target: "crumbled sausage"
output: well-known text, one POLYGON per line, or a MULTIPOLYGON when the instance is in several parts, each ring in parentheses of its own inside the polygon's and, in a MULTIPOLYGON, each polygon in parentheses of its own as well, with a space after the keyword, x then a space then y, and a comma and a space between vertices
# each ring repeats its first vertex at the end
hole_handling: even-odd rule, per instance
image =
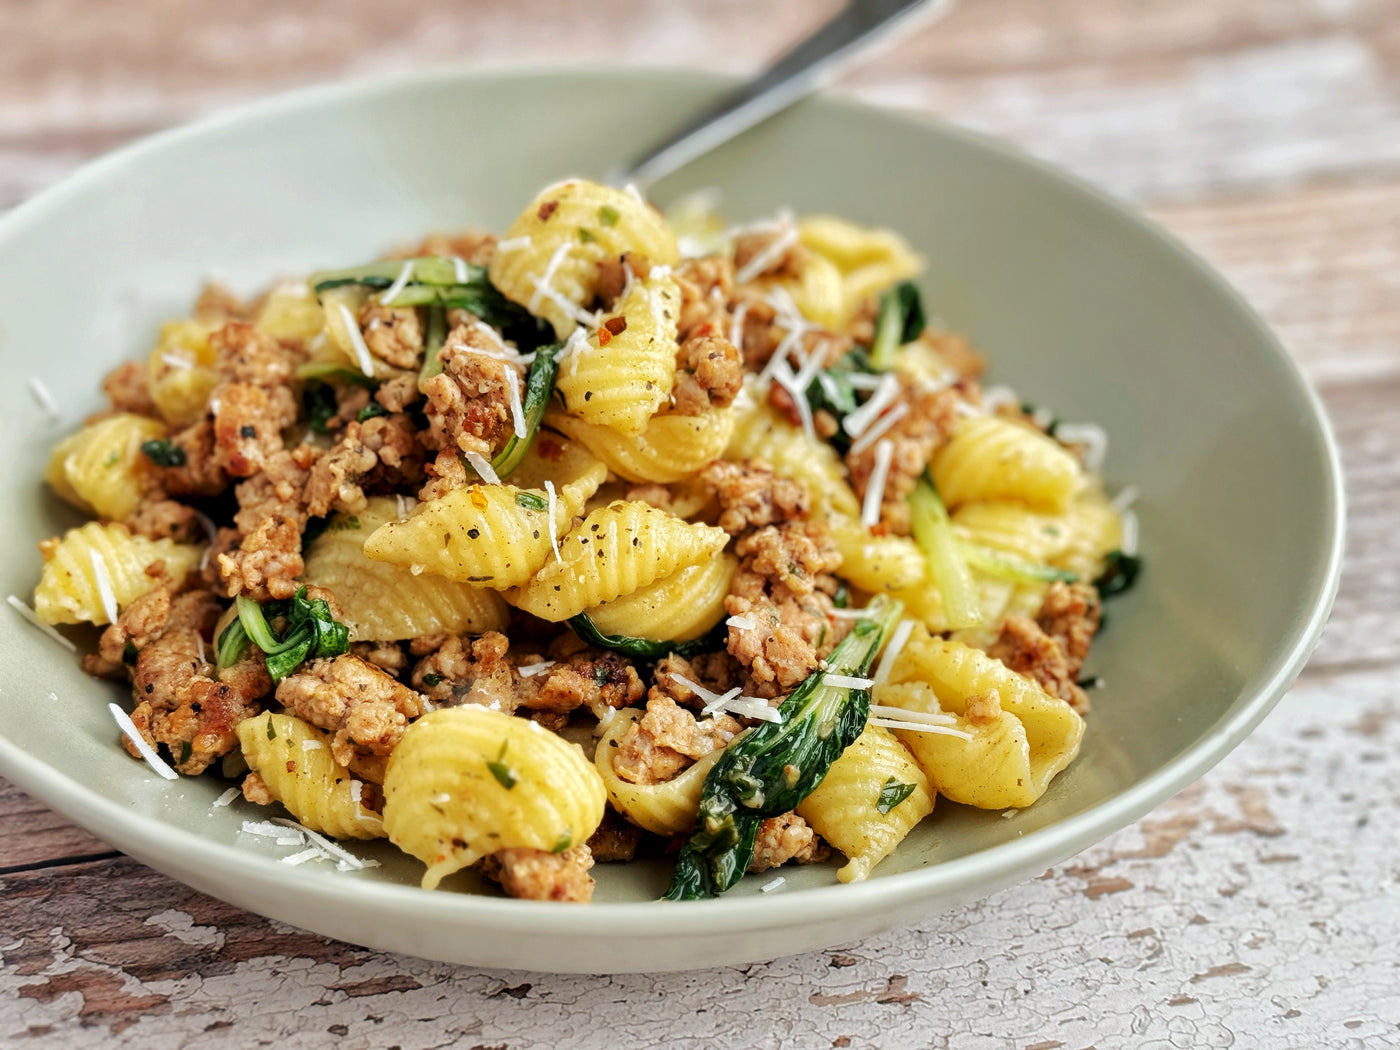
POLYGON ((396 367, 406 369, 415 367, 423 350, 423 330, 416 310, 411 307, 402 308, 385 306, 374 299, 369 299, 360 308, 357 319, 362 331, 366 347, 372 355, 396 367))
POLYGON ((613 768, 619 777, 636 784, 652 784, 668 781, 697 759, 726 746, 741 728, 737 720, 726 714, 697 721, 696 717, 669 697, 659 696, 648 700, 645 713, 621 738, 613 758, 613 768))
POLYGON ((624 862, 633 860, 641 837, 641 829, 619 816, 612 808, 608 806, 605 810, 603 821, 586 843, 594 860, 600 863, 624 862))
POLYGON ((444 369, 425 384, 429 427, 424 440, 434 449, 454 448, 464 452, 477 452, 487 457, 513 433, 513 418, 506 386, 505 371, 513 368, 520 377, 518 366, 473 350, 484 350, 498 355, 499 351, 480 326, 463 324, 453 329, 439 357, 444 369))
POLYGON ((706 701, 681 682, 680 678, 693 682, 713 692, 723 694, 738 686, 746 693, 750 693, 752 684, 742 666, 725 650, 686 658, 674 653, 666 655, 657 663, 653 676, 654 683, 648 691, 648 700, 666 698, 684 706, 699 710, 706 701))
MULTIPOLYGON (((770 251, 779 239, 791 237, 789 231, 781 230, 755 230, 738 234, 735 239, 733 252, 735 272, 741 272, 760 256, 770 251)), ((808 252, 794 236, 787 247, 764 265, 754 276, 773 276, 800 277, 806 266, 809 256, 808 252)))
POLYGON ((337 761, 348 766, 356 754, 388 755, 397 744, 410 721, 424 713, 423 698, 377 667, 353 655, 317 659, 305 665, 299 672, 284 679, 277 687, 276 698, 290 712, 317 727, 335 733, 330 749, 337 761))
MULTIPOLYGON (((953 387, 935 390, 902 373, 897 373, 900 381, 900 395, 895 404, 905 404, 909 411, 883 433, 881 441, 888 439, 893 443, 893 452, 883 493, 880 521, 884 532, 907 536, 910 531, 910 512, 907 497, 926 468, 933 454, 950 436, 958 420, 957 407, 959 392, 953 387)), ((848 453, 846 459, 855 493, 862 499, 874 468, 879 441, 848 453)))
POLYGON ((776 475, 767 464, 759 460, 737 462, 718 460, 708 466, 702 473, 703 480, 714 490, 722 509, 718 522, 719 527, 732 536, 739 536, 750 530, 806 517, 811 510, 811 500, 805 488, 797 482, 776 475))
POLYGON ((228 476, 223 467, 215 458, 215 440, 213 419, 207 415, 171 435, 170 441, 183 452, 184 462, 177 466, 159 468, 160 485, 168 494, 180 495, 217 496, 228 486, 228 476))
POLYGON ((382 382, 374 395, 374 399, 390 413, 398 413, 421 398, 422 394, 418 386, 418 377, 412 374, 392 376, 382 382))
POLYGON ((526 848, 505 849, 485 858, 481 864, 481 874, 499 883, 506 894, 512 897, 539 900, 578 902, 591 902, 595 882, 589 873, 594 861, 586 843, 558 854, 526 848))
POLYGON ((612 709, 634 705, 644 696, 645 688, 632 663, 617 653, 600 651, 588 646, 570 632, 560 637, 550 649, 556 664, 536 675, 518 678, 516 689, 519 706, 530 710, 563 714, 584 706, 600 719, 612 709))
POLYGON ((131 532, 152 539, 170 539, 184 543, 203 542, 207 537, 194 509, 187 505, 170 499, 148 499, 140 504, 135 512, 123 522, 131 532))
POLYGON ((421 639, 410 647, 418 655, 427 652, 414 668, 411 678, 412 685, 432 701, 456 705, 474 703, 510 714, 515 710, 518 676, 506 656, 510 640, 500 632, 487 632, 475 640, 453 635, 442 638, 428 650, 421 639))
POLYGON ((404 485, 417 483, 424 477, 423 450, 417 439, 417 433, 411 419, 404 413, 398 412, 390 415, 374 417, 360 425, 360 439, 365 447, 377 457, 378 463, 362 486, 392 491, 404 485))
POLYGON ((356 642, 351 645, 352 654, 370 663, 391 674, 397 675, 408 667, 408 659, 401 646, 395 642, 356 642))
POLYGON ((315 517, 323 516, 334 510, 352 515, 366 508, 366 498, 358 482, 379 463, 377 455, 366 446, 361 437, 361 423, 351 421, 334 446, 318 458, 311 468, 305 484, 304 497, 306 514, 315 517))
POLYGON ((427 480, 417 496, 421 500, 426 501, 438 498, 475 480, 468 472, 456 448, 444 448, 438 452, 434 459, 423 464, 427 480))
POLYGON ((1018 615, 1008 616, 1003 623, 1000 637, 988 650, 989 655, 1001 660, 1009 668, 1036 682, 1050 694, 1064 700, 1081 715, 1088 714, 1089 696, 1077 683, 1077 677, 1100 619, 1100 603, 1097 593, 1090 585, 1056 582, 1050 586, 1036 620, 1018 615))
POLYGON ((763 820, 757 832, 752 860, 747 868, 748 872, 762 872, 789 862, 810 863, 825 860, 830 854, 830 848, 801 817, 793 812, 763 820))
POLYGON ((678 322, 678 338, 683 342, 707 325, 712 332, 728 333, 731 316, 727 306, 733 295, 734 267, 729 258, 721 255, 711 255, 702 257, 683 259, 674 269, 673 274, 681 293, 681 304, 678 322))
POLYGON ((155 417, 156 413, 149 389, 148 370, 144 362, 129 361, 120 365, 107 375, 102 384, 102 388, 116 411, 155 417))
POLYGON ((214 406, 214 464, 234 477, 247 477, 262 469, 273 456, 284 449, 281 431, 296 422, 298 405, 289 388, 284 386, 265 387, 242 382, 232 382, 217 387, 210 403, 214 406))
POLYGON ((744 375, 743 362, 739 351, 723 336, 712 334, 712 329, 706 327, 682 343, 678 351, 672 396, 672 406, 675 413, 682 415, 700 415, 713 409, 730 406, 742 387, 744 375))
POLYGON ((272 805, 276 800, 261 775, 255 772, 249 772, 245 777, 241 786, 241 791, 244 799, 256 805, 265 806, 272 805))

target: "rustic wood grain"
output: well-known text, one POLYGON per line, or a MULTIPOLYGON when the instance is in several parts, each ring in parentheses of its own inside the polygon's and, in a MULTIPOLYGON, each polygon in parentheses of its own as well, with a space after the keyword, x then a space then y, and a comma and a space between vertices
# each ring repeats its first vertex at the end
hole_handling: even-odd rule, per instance
MULTIPOLYGON (((1387 1047, 1400 1045, 1394 947, 1400 934, 1400 565, 1395 537, 1400 528, 1400 0, 965 0, 953 13, 843 78, 863 97, 932 112, 1011 138, 1139 203, 1241 287, 1319 385, 1341 444, 1350 498, 1348 562, 1332 623, 1302 682, 1261 729, 1216 770, 1149 817, 1042 877, 967 907, 841 950, 692 975, 597 978, 478 972, 340 945, 230 908, 130 862, 3 783, 0 787, 0 1046, 442 1046, 927 1046, 957 1050, 1140 1047, 1387 1047)), ((836 7, 836 0, 722 0, 684 7, 660 0, 561 5, 544 0, 340 2, 0 0, 0 208, 131 137, 249 98, 315 80, 396 71, 429 63, 606 60, 750 71, 836 7)))

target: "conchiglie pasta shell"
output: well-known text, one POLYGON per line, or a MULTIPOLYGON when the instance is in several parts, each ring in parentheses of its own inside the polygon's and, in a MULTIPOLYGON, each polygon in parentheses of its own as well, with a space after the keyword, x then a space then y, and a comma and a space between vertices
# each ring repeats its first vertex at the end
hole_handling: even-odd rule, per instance
POLYGON ((1050 514, 1034 510, 1022 503, 1010 500, 967 502, 950 515, 956 534, 973 543, 1012 554, 1034 563, 1049 563, 1062 555, 1073 541, 1073 523, 1068 515, 1050 514))
POLYGON ((364 552, 365 540, 385 523, 397 521, 397 502, 386 497, 371 497, 365 510, 354 516, 335 515, 309 549, 302 580, 330 590, 335 595, 352 640, 389 641, 443 633, 472 634, 503 630, 509 619, 508 607, 495 591, 429 574, 416 575, 402 565, 368 559, 364 552))
POLYGON ((211 392, 224 379, 214 368, 216 355, 208 339, 215 326, 199 321, 173 321, 162 326, 158 342, 148 358, 148 383, 152 400, 163 419, 172 426, 180 427, 194 422, 205 412, 211 392))
POLYGON ((241 721, 236 728, 242 753, 250 769, 260 775, 270 794, 288 810, 295 820, 312 830, 340 839, 369 839, 385 837, 381 816, 360 804, 356 780, 348 769, 336 761, 330 751, 331 735, 309 725, 298 717, 267 712, 241 721))
POLYGON ((834 449, 825 442, 814 443, 808 440, 802 428, 793 426, 765 402, 748 407, 739 413, 724 458, 734 461, 757 459, 765 461, 777 474, 797 482, 807 489, 817 513, 859 518, 860 506, 845 477, 843 465, 834 449))
POLYGON ((1106 555, 1122 545, 1122 518, 1100 489, 1081 493, 1073 502, 1065 519, 1068 541, 1064 548, 1047 560, 1056 567, 1077 573, 1083 580, 1094 580, 1104 571, 1106 555))
POLYGON ((873 687, 873 699, 878 703, 924 712, 943 711, 957 716, 956 728, 972 734, 971 741, 941 734, 896 730, 896 734, 909 748, 937 790, 955 801, 990 809, 1029 806, 1042 796, 1053 778, 1077 756, 1085 722, 1064 702, 981 651, 916 631, 898 658, 888 681, 873 687), (969 699, 988 692, 997 696, 1001 710, 993 720, 974 721, 964 717, 969 699))
POLYGON ((1053 440, 1027 424, 991 415, 962 419, 948 442, 934 456, 931 467, 934 482, 945 504, 951 509, 971 501, 1013 499, 1040 508, 1063 513, 1083 479, 1078 460, 1053 440))
POLYGON ((45 624, 108 623, 94 566, 94 558, 103 566, 117 606, 120 610, 157 585, 159 581, 144 571, 156 561, 163 561, 166 575, 177 587, 200 560, 201 548, 164 539, 154 541, 131 533, 123 525, 91 522, 66 533, 60 542, 45 551, 43 574, 34 595, 36 616, 45 624))
POLYGON ((924 555, 913 541, 906 537, 873 535, 853 519, 841 518, 832 523, 831 533, 842 559, 837 574, 856 587, 869 593, 894 592, 922 585, 927 570, 924 555))
POLYGON ((533 722, 473 705, 433 711, 412 723, 391 755, 384 781, 384 823, 393 844, 428 865, 421 884, 431 890, 446 876, 502 849, 519 848, 561 852, 586 841, 602 820, 606 796, 601 777, 579 748, 533 722))
POLYGON ((684 642, 703 636, 725 616, 725 601, 738 561, 732 554, 722 553, 717 557, 686 567, 634 592, 585 610, 596 627, 605 634, 645 638, 650 640, 684 642))
POLYGON ((614 769, 613 760, 619 741, 645 713, 636 709, 617 711, 599 742, 594 761, 613 808, 633 824, 655 834, 668 836, 691 831, 695 827, 705 776, 723 753, 723 748, 705 756, 668 781, 655 784, 635 784, 620 777, 614 769))
POLYGON ((168 430, 161 422, 131 413, 118 413, 89 424, 60 443, 52 453, 44 477, 60 497, 86 511, 106 520, 122 520, 135 512, 154 473, 154 466, 140 450, 143 442, 164 438, 168 430))
POLYGON ((583 445, 617 475, 634 482, 672 483, 691 477, 723 453, 733 431, 735 420, 733 408, 703 413, 699 416, 653 415, 640 435, 623 435, 610 428, 594 425, 552 408, 546 415, 546 422, 583 445))
POLYGON ((848 863, 837 873, 841 882, 862 881, 935 806, 928 779, 906 747, 888 729, 868 724, 859 737, 834 761, 820 784, 795 810, 813 829, 848 858, 848 863), (884 785, 891 779, 915 787, 908 797, 883 814, 877 806, 884 785))
POLYGON ((604 602, 632 593, 683 568, 710 558, 724 548, 730 538, 721 528, 691 523, 642 502, 618 502, 592 512, 560 541, 560 559, 549 561, 531 582, 506 596, 513 604, 545 620, 559 622, 604 602))
POLYGON ((599 336, 608 330, 601 327, 577 346, 562 364, 555 386, 569 414, 591 423, 631 435, 640 434, 658 409, 669 402, 676 367, 677 339, 676 327, 680 303, 679 285, 668 275, 634 282, 630 291, 614 306, 612 314, 624 318, 627 327, 603 345, 599 336))
POLYGON ((544 189, 524 210, 501 239, 508 247, 496 250, 489 267, 490 281, 508 298, 551 322, 561 340, 577 326, 573 311, 594 298, 598 285, 598 263, 634 250, 648 257, 653 264, 674 265, 680 258, 675 239, 661 215, 631 193, 584 180, 569 180, 544 189), (569 309, 539 289, 548 272, 548 287, 573 308, 569 309))
POLYGON ((275 339, 282 341, 303 342, 312 338, 323 329, 325 322, 324 310, 316 296, 304 282, 287 282, 274 287, 264 299, 257 315, 255 327, 275 339))

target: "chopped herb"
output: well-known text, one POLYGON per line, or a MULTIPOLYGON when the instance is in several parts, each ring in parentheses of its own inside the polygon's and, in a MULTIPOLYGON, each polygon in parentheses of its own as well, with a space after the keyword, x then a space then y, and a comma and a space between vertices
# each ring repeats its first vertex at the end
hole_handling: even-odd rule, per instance
POLYGON ((584 227, 578 227, 578 236, 581 243, 596 243, 596 236, 588 229, 584 227))
POLYGON ((605 227, 612 227, 619 221, 620 217, 618 210, 610 205, 605 204, 599 207, 598 212, 599 220, 605 227))
POLYGON ((109 468, 120 462, 122 455, 121 450, 113 450, 104 458, 104 467, 109 468))
POLYGON ((186 454, 184 449, 168 439, 144 441, 141 445, 141 452, 156 465, 163 467, 177 467, 186 465, 186 454))
POLYGON ((240 429, 240 436, 244 439, 254 439, 257 435, 256 427, 252 425, 243 425, 240 429))
POLYGON ((894 776, 890 776, 885 782, 878 796, 876 804, 877 811, 882 814, 887 814, 911 795, 915 789, 915 785, 898 781, 894 776))
POLYGON ((123 647, 122 662, 128 665, 134 665, 138 659, 139 651, 133 642, 128 639, 123 647))
POLYGON ((338 516, 329 519, 327 527, 333 531, 354 531, 360 529, 361 525, 359 518, 355 515, 345 516, 338 516))
POLYGON ((487 761, 486 765, 500 785, 507 790, 512 789, 518 782, 518 778, 512 769, 504 763, 503 759, 508 745, 508 741, 504 741, 496 759, 487 761))
POLYGON ((425 686, 431 687, 435 687, 440 684, 445 679, 442 674, 435 672, 427 672, 422 677, 422 681, 425 686))
POLYGON ((267 721, 267 727, 266 731, 267 739, 272 740, 277 736, 274 723, 270 716, 267 721))
POLYGON ((1141 557, 1124 554, 1121 550, 1114 550, 1107 555, 1105 571, 1092 582, 1104 599, 1125 593, 1135 585, 1142 569, 1141 557))
POLYGON ((571 828, 565 828, 556 840, 551 850, 552 853, 557 854, 564 852, 569 848, 573 838, 571 828))
POLYGON ((538 512, 544 512, 547 508, 547 503, 546 499, 530 492, 518 492, 515 497, 516 504, 525 509, 538 512))
POLYGON ((216 642, 218 666, 223 668, 237 661, 249 639, 265 652, 268 672, 275 681, 280 681, 307 659, 340 655, 349 650, 348 627, 333 618, 325 599, 308 600, 304 585, 291 600, 260 603, 241 595, 235 599, 239 617, 227 627, 216 642), (279 618, 287 619, 283 637, 278 639, 269 622, 279 618))
POLYGON ((192 743, 189 741, 183 741, 181 744, 181 752, 177 764, 184 764, 189 761, 192 754, 192 743))
POLYGON ((357 413, 356 420, 362 423, 372 418, 388 415, 388 411, 383 405, 376 401, 371 401, 357 413))
POLYGON ((850 601, 850 590, 848 585, 843 581, 839 581, 835 592, 832 596, 833 607, 839 609, 845 609, 849 607, 850 601))

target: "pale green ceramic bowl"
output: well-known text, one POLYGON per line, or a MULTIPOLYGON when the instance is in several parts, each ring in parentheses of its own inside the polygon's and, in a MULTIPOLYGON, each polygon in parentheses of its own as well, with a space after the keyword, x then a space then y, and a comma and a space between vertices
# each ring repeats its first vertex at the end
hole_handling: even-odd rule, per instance
MULTIPOLYGON (((209 777, 167 784, 121 752, 106 705, 119 691, 82 675, 74 658, 8 610, 0 633, 0 773, 137 859, 227 901, 332 937, 445 961, 557 971, 661 971, 765 959, 858 938, 1034 875, 1131 822, 1214 765, 1257 724, 1299 672, 1320 634, 1338 582, 1344 508, 1336 455, 1320 405, 1272 334, 1217 275, 1161 232, 1090 187, 1002 145, 943 125, 831 98, 816 98, 657 188, 661 201, 693 188, 719 186, 731 217, 754 218, 780 207, 828 211, 902 230, 931 263, 922 283, 930 309, 990 353, 997 377, 1066 419, 1098 421, 1110 433, 1109 480, 1137 485, 1146 571, 1136 592, 1117 602, 1088 669, 1103 676, 1081 756, 1037 806, 1011 819, 943 804, 865 885, 837 885, 832 865, 786 871, 786 887, 759 899, 755 876, 721 900, 684 905, 655 903, 668 875, 662 866, 603 867, 591 907, 418 889, 419 866, 383 844, 363 850, 385 865, 356 875, 279 863, 286 850, 238 832, 250 807, 209 808, 227 785, 209 777)), ((539 187, 566 174, 600 174, 723 90, 728 82, 708 75, 629 71, 443 73, 304 91, 158 136, 106 158, 0 219, 0 351, 8 381, 0 391, 0 533, 10 539, 2 590, 27 597, 40 573, 35 542, 78 522, 39 483, 50 446, 101 403, 98 384, 108 368, 149 348, 160 319, 180 315, 210 274, 250 290, 278 275, 355 262, 431 230, 471 225, 502 229, 539 187), (25 385, 35 376, 58 398, 61 421, 46 417, 25 385)))

